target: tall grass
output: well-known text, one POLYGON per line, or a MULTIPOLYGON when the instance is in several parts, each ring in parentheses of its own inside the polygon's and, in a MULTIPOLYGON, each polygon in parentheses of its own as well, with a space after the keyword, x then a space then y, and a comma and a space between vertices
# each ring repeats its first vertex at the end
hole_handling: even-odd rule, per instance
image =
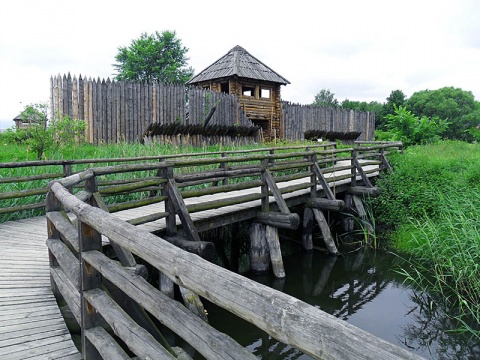
MULTIPOLYGON (((220 154, 210 154, 213 152, 228 151, 251 150, 274 146, 273 144, 265 143, 242 146, 206 145, 201 147, 162 145, 153 145, 129 144, 119 144, 95 146, 86 144, 76 147, 61 147, 47 154, 46 159, 51 160, 90 159, 124 158, 152 156, 178 155, 178 159, 184 154, 190 154, 195 153, 205 157, 220 157, 220 154)), ((0 162, 11 162, 35 160, 35 154, 32 154, 27 146, 15 144, 0 143, 0 162)), ((22 177, 44 173, 63 173, 63 168, 59 165, 37 167, 27 167, 8 169, 0 169, 0 178, 22 177)), ((38 180, 25 182, 0 183, 0 193, 41 188, 47 186, 49 180, 38 180)), ((26 197, 0 200, 0 209, 41 202, 45 199, 44 194, 26 197)), ((30 210, 14 213, 0 213, 0 222, 35 216, 43 214, 45 210, 30 210)), ((103 181, 155 176, 155 171, 141 172, 103 176, 99 179, 103 181)), ((148 192, 138 193, 131 195, 110 196, 105 199, 107 204, 148 197, 148 192)), ((77 164, 72 166, 72 172, 79 172, 90 167, 115 165, 119 163, 77 164)), ((290 143, 284 145, 293 146, 298 145, 307 146, 307 142, 299 143, 290 143)), ((219 165, 205 165, 203 169, 213 169, 219 165)), ((185 167, 185 171, 190 170, 185 167)))
POLYGON ((394 158, 395 173, 379 181, 379 185, 383 191, 382 196, 373 200, 376 222, 385 225, 391 233, 392 244, 396 251, 409 260, 411 267, 402 271, 406 278, 424 289, 428 289, 438 298, 442 299, 443 305, 462 325, 460 330, 473 332, 471 333, 480 338, 480 247, 480 145, 457 142, 443 142, 435 144, 408 148, 403 156, 394 158))
POLYGON ((410 259, 413 271, 404 271, 408 278, 423 288, 427 287, 443 297, 446 306, 452 310, 452 314, 462 321, 464 330, 468 329, 480 337, 480 328, 473 328, 466 319, 465 315, 469 314, 476 323, 480 324, 480 225, 478 221, 480 217, 480 194, 475 192, 462 192, 447 194, 438 194, 448 206, 442 208, 435 219, 427 218, 420 220, 412 220, 407 224, 400 227, 395 236, 395 245, 398 250, 412 255, 410 259))

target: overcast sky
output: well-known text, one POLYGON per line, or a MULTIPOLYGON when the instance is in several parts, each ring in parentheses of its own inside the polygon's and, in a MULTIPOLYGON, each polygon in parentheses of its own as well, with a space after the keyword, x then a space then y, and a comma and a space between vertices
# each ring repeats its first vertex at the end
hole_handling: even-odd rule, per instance
POLYGON ((384 102, 392 90, 401 89, 409 98, 415 91, 452 86, 471 91, 480 100, 480 0, 278 0, 272 1, 250 0, 235 1, 215 0, 126 1, 94 0, 71 1, 67 0, 1 0, 0 5, 0 128, 11 127, 15 116, 28 104, 49 101, 50 75, 67 74, 106 78, 115 74, 112 65, 119 46, 127 46, 143 32, 152 33, 165 30, 176 31, 178 37, 188 49, 189 63, 198 73, 238 44, 292 83, 282 88, 282 99, 308 105, 321 89, 330 89, 338 100, 376 101, 384 102))

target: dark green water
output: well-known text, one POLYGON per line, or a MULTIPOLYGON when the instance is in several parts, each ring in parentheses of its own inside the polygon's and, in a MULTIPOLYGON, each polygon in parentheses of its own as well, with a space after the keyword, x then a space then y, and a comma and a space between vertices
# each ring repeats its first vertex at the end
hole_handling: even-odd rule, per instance
MULTIPOLYGON (((398 269, 399 259, 390 253, 367 251, 353 253, 343 257, 330 257, 317 252, 309 254, 301 252, 284 258, 284 263, 287 276, 282 280, 276 279, 271 275, 258 276, 246 274, 250 278, 300 299, 377 336, 429 359, 480 359, 480 341, 467 335, 450 332, 451 328, 455 326, 443 312, 433 306, 428 294, 420 293, 402 284, 403 278, 392 269, 398 269)), ((209 315, 209 322, 215 327, 231 336, 247 348, 260 359, 310 359, 310 357, 287 345, 280 343, 252 325, 209 303, 205 304, 209 315)))

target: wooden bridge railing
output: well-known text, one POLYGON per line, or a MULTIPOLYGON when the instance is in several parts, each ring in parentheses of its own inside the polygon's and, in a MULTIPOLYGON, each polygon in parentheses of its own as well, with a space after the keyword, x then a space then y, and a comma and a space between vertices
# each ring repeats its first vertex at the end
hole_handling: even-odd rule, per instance
MULTIPOLYGON (((190 159, 208 156, 214 158, 231 158, 255 154, 268 154, 273 155, 287 152, 313 150, 325 150, 316 157, 319 164, 325 164, 332 163, 328 157, 335 155, 330 151, 337 148, 335 143, 323 143, 316 145, 306 146, 296 146, 276 148, 265 148, 237 151, 202 153, 180 154, 124 158, 64 160, 15 162, 5 163, 0 163, 0 219, 5 218, 13 219, 13 215, 7 215, 14 213, 18 216, 26 216, 40 213, 45 206, 45 196, 48 190, 47 183, 51 180, 69 176, 94 166, 134 163, 152 163, 164 161, 170 161, 174 164, 182 159, 190 159), (28 169, 27 174, 19 175, 14 171, 20 169, 28 169)), ((111 213, 121 209, 121 204, 116 209, 112 204, 121 201, 117 194, 122 192, 120 185, 135 182, 140 182, 141 178, 137 177, 132 179, 98 179, 99 185, 104 196, 117 196, 116 200, 109 201, 111 213)), ((371 156, 376 156, 375 161, 382 160, 387 168, 389 163, 384 160, 389 148, 401 148, 401 143, 380 143, 368 142, 369 148, 365 148, 371 156)), ((221 176, 221 181, 228 182, 227 178, 235 178, 234 168, 230 168, 231 172, 221 176)), ((223 163, 219 161, 218 165, 226 170, 228 163, 227 159, 223 163)), ((179 178, 177 182, 185 182, 185 186, 196 185, 179 178)), ((356 149, 365 146, 363 142, 356 145, 356 149)), ((348 149, 344 149, 344 155, 348 157, 348 149)), ((154 181, 148 174, 146 181, 154 181)), ((212 171, 209 175, 216 176, 219 174, 212 171)), ((137 205, 142 206, 144 202, 139 201, 137 205)), ((267 161, 274 162, 274 156, 267 161)), ((242 170, 239 165, 236 170, 242 170)))
MULTIPOLYGON (((219 332, 185 307, 151 285, 141 275, 141 267, 135 261, 139 258, 159 270, 163 276, 195 296, 199 295, 262 329, 275 338, 317 358, 328 359, 417 359, 417 356, 337 319, 306 303, 219 267, 171 243, 177 232, 173 214, 178 215, 189 240, 197 240, 196 229, 189 220, 189 213, 223 205, 212 201, 188 208, 181 203, 186 196, 208 196, 220 190, 261 187, 262 210, 267 210, 270 204, 265 200, 272 194, 281 213, 287 210, 280 199, 284 194, 295 190, 295 186, 281 191, 275 187, 278 180, 296 179, 299 173, 313 175, 307 170, 323 168, 315 178, 331 168, 322 165, 338 162, 337 151, 355 154, 354 149, 332 150, 305 151, 306 152, 183 160, 174 162, 163 161, 155 164, 134 164, 90 169, 50 183, 47 198, 47 219, 52 285, 57 295, 64 298, 82 329, 82 352, 85 358, 124 359, 130 358, 124 347, 141 358, 163 359, 176 358, 180 350, 171 348, 146 315, 146 311, 181 337, 207 359, 245 359, 255 357, 229 337, 219 332), (108 175, 122 173, 135 173, 146 170, 156 172, 151 183, 144 179, 128 183, 134 187, 131 191, 148 191, 155 201, 166 201, 165 212, 160 215, 166 218, 167 230, 165 238, 156 236, 108 213, 102 197, 98 179, 108 175), (120 263, 102 254, 102 240, 106 237, 113 245, 120 263), (81 185, 83 189, 74 195, 68 190, 81 185), (211 167, 204 174, 198 173, 198 166, 211 167), (320 162, 315 161, 315 156, 320 156, 320 162)), ((127 191, 125 183, 104 185, 104 195, 127 191)), ((313 189, 312 183, 308 182, 301 187, 313 189)), ((236 198, 235 203, 250 199, 236 198)), ((151 219, 134 219, 138 223, 151 219)))
MULTIPOLYGON (((268 153, 273 154, 277 152, 296 151, 306 148, 304 146, 292 146, 277 148, 264 148, 236 151, 203 152, 184 154, 168 154, 156 156, 149 156, 121 158, 65 160, 33 161, 0 163, 0 222, 3 215, 14 213, 20 214, 26 211, 38 211, 45 208, 45 196, 48 191, 48 181, 69 176, 95 166, 104 166, 123 163, 155 162, 208 156, 213 157, 231 157, 239 154, 268 153), (16 170, 21 170, 21 175, 17 174, 16 170)), ((312 145, 308 148, 328 149, 336 147, 336 143, 323 143, 316 145, 312 145)), ((110 184, 105 181, 105 185, 110 184)), ((119 183, 109 183, 113 185, 119 183)))

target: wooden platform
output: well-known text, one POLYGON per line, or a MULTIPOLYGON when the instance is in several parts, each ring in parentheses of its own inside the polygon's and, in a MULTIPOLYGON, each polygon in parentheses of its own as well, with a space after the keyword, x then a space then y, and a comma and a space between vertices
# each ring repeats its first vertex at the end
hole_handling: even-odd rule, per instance
MULTIPOLYGON (((0 224, 0 359, 81 359, 81 355, 74 345, 50 287, 50 279, 48 253, 45 243, 47 238, 46 220, 44 216, 34 218, 8 222, 0 224)), ((192 220, 201 227, 208 227, 210 222, 220 218, 229 217, 233 220, 223 220, 223 223, 244 220, 260 209, 261 202, 259 200, 232 206, 227 206, 219 210, 208 210, 192 214, 192 220)), ((120 212, 113 214, 123 220, 126 220, 164 210, 163 203, 120 212)), ((289 206, 301 203, 309 196, 309 189, 288 193, 284 197, 289 206)), ((221 197, 237 196, 243 192, 231 192, 195 198, 185 199, 186 204, 205 202, 221 197)), ((145 230, 155 232, 165 227, 165 218, 151 223, 140 225, 145 230)), ((311 181, 307 178, 279 184, 280 189, 291 185, 311 181)), ((329 185, 335 189, 347 185, 351 180, 343 180, 329 185)), ((336 176, 333 172, 326 177, 336 176)), ((379 173, 372 173, 368 176, 375 176, 379 173)), ((248 189, 248 194, 256 190, 248 189)), ((276 202, 272 196, 271 203, 276 202)))
POLYGON ((11 222, 0 223, 0 358, 5 360, 24 359, 82 359, 81 355, 75 347, 50 287, 50 276, 47 246, 45 244, 47 233, 45 216, 11 222))

